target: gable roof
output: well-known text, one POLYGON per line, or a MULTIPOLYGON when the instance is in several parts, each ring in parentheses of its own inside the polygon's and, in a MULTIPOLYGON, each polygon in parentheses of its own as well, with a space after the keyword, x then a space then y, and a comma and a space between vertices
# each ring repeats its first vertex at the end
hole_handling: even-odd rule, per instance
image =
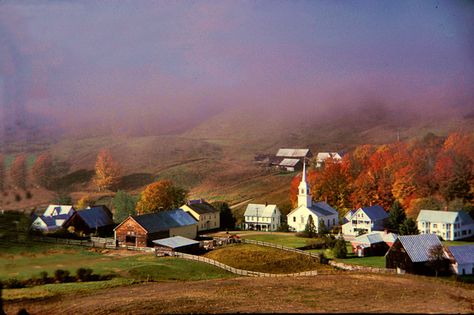
POLYGON ((455 260, 458 264, 465 264, 474 263, 474 245, 464 245, 460 246, 449 246, 448 249, 449 251, 453 256, 455 260))
POLYGON ((73 206, 71 205, 49 205, 45 211, 44 210, 43 216, 49 216, 66 214, 70 214, 70 212, 74 212, 75 210, 73 206))
POLYGON ((449 223, 454 224, 457 217, 464 224, 474 224, 474 220, 464 210, 454 211, 430 210, 422 210, 421 209, 416 221, 423 221, 445 223, 449 223))
POLYGON ((311 207, 307 207, 303 205, 298 206, 298 207, 291 211, 288 215, 289 215, 298 210, 303 208, 306 209, 311 212, 315 215, 319 217, 322 217, 332 215, 338 215, 338 214, 337 210, 328 205, 326 202, 319 202, 311 204, 311 207))
POLYGON ((213 213, 220 212, 210 204, 207 202, 200 200, 192 200, 185 204, 197 213, 200 214, 213 213))
POLYGON ((399 236, 398 238, 412 261, 413 262, 425 262, 429 260, 429 253, 430 249, 434 246, 441 245, 439 239, 436 234, 422 234, 418 235, 413 235, 399 236))
POLYGON ((172 228, 197 224, 197 221, 188 213, 181 209, 175 209, 173 210, 163 211, 155 213, 152 213, 141 215, 132 216, 133 219, 140 225, 149 233, 153 233, 157 232, 166 231, 172 228))
POLYGON ((180 236, 173 236, 175 237, 171 237, 157 240, 153 240, 153 243, 157 245, 173 248, 178 248, 186 246, 199 244, 199 242, 194 240, 190 239, 180 236))
POLYGON ((301 161, 298 159, 289 158, 285 158, 280 162, 279 166, 283 166, 292 167, 296 166, 301 161))
POLYGON ((337 159, 337 160, 341 159, 341 155, 337 152, 319 152, 316 157, 317 161, 321 162, 329 158, 337 159))
POLYGON ((244 216, 268 217, 272 217, 274 211, 277 211, 279 214, 279 211, 276 205, 254 204, 249 203, 251 204, 248 204, 244 214, 244 216))
POLYGON ((90 207, 86 209, 78 210, 76 213, 86 224, 90 229, 97 228, 112 225, 114 224, 110 210, 104 206, 93 206, 95 207, 90 207))
POLYGON ((302 158, 310 155, 310 149, 296 149, 286 148, 282 148, 280 149, 279 149, 276 155, 278 157, 297 157, 302 158))
MULTIPOLYGON (((389 216, 387 212, 380 206, 378 205, 373 206, 360 208, 357 210, 362 210, 371 220, 376 221, 374 220, 379 220, 387 218, 389 216)), ((355 213, 354 211, 354 213, 353 216, 355 213)))
POLYGON ((353 242, 355 243, 370 244, 374 244, 382 242, 389 243, 393 243, 397 239, 398 235, 394 233, 386 233, 382 231, 380 232, 374 232, 362 235, 359 236, 355 238, 353 242))

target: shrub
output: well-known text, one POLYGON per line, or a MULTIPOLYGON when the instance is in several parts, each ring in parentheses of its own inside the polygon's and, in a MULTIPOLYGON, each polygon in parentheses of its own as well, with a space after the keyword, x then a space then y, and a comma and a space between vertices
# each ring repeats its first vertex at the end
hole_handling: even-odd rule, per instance
POLYGON ((333 250, 334 257, 339 258, 346 258, 347 254, 347 249, 345 241, 343 238, 341 238, 336 240, 333 250))
POLYGON ((322 264, 328 264, 329 260, 323 252, 322 252, 319 257, 319 262, 322 264))
POLYGON ((77 279, 80 281, 90 281, 92 278, 93 269, 83 268, 78 268, 76 272, 77 279))
POLYGON ((54 276, 56 281, 61 283, 62 282, 67 282, 67 281, 69 277, 69 271, 64 270, 60 269, 58 269, 54 272, 54 276))
POLYGON ((8 279, 3 282, 4 287, 10 289, 20 288, 24 288, 25 286, 25 284, 21 281, 15 278, 10 278, 12 279, 8 279))

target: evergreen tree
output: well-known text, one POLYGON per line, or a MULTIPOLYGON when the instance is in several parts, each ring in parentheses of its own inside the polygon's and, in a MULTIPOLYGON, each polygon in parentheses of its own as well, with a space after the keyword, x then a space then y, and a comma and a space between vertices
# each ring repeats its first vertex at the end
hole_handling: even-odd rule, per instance
POLYGON ((305 228, 305 236, 311 238, 315 236, 316 234, 316 227, 314 223, 314 221, 312 216, 311 214, 308 218, 305 228))
POLYGON ((223 229, 228 229, 232 230, 235 229, 236 220, 227 202, 215 202, 211 205, 215 208, 220 211, 220 228, 223 229))
POLYGON ((417 227, 417 223, 411 218, 407 218, 399 227, 399 235, 414 235, 419 234, 419 231, 417 227))
POLYGON ((320 237, 321 237, 329 233, 329 231, 327 227, 324 222, 324 220, 319 220, 317 235, 320 237))
POLYGON ((392 231, 398 234, 399 232, 400 225, 406 220, 406 216, 405 212, 400 203, 401 202, 395 201, 392 205, 387 222, 387 228, 388 228, 392 231))
POLYGON ((346 258, 347 256, 347 250, 346 243, 343 237, 336 239, 336 241, 333 250, 334 257, 339 258, 346 258))
POLYGON ((117 222, 121 222, 129 216, 137 214, 135 209, 138 200, 138 196, 133 196, 126 193, 125 191, 119 190, 116 194, 112 200, 113 208, 114 206, 114 220, 117 222))

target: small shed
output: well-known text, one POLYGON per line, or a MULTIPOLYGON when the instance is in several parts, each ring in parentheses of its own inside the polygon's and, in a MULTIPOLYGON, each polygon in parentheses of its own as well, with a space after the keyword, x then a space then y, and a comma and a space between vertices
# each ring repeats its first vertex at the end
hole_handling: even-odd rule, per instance
POLYGON ((280 162, 279 167, 279 168, 283 169, 289 172, 291 172, 298 171, 302 169, 302 163, 300 159, 292 158, 285 158, 280 162))
POLYGON ((180 236, 171 237, 162 239, 154 240, 153 243, 155 247, 155 251, 158 256, 170 255, 174 252, 192 253, 196 253, 199 249, 200 245, 200 242, 187 238, 180 236))
POLYGON ((454 272, 459 275, 474 275, 474 245, 464 245, 460 246, 448 246, 448 254, 451 259, 451 266, 454 272))

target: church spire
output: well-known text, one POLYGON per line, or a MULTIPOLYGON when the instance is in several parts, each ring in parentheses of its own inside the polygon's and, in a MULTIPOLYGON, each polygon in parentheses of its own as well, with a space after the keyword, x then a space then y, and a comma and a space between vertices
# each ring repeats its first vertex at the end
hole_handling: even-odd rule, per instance
POLYGON ((309 190, 309 186, 307 182, 306 177, 305 160, 303 160, 303 166, 302 179, 298 188, 298 206, 312 207, 312 200, 311 195, 309 190))

